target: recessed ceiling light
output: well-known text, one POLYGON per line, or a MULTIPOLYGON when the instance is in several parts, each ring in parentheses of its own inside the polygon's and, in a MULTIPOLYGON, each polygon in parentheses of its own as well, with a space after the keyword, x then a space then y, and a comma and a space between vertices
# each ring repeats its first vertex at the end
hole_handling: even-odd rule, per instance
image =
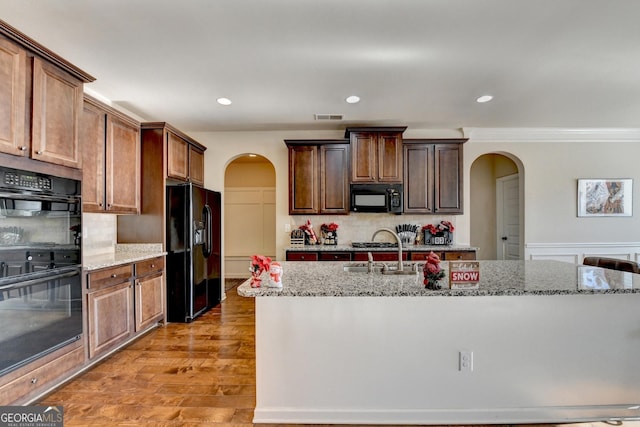
POLYGON ((358 103, 360 100, 360 98, 359 97, 355 95, 352 95, 346 98, 346 102, 352 104, 358 103))
POLYGON ((219 104, 227 106, 227 105, 231 105, 232 101, 230 99, 222 97, 223 98, 218 98, 217 101, 219 104))
POLYGON ((493 96, 489 95, 485 95, 478 97, 476 100, 476 102, 481 103, 485 103, 491 101, 493 98, 493 96))

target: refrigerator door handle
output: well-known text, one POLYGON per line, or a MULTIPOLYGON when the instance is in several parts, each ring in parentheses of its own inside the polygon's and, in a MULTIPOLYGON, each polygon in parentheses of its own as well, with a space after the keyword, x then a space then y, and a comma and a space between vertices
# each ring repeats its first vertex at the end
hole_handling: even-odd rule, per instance
POLYGON ((204 218, 205 222, 205 230, 204 246, 203 250, 205 258, 211 256, 212 246, 212 213, 211 209, 209 205, 205 205, 203 209, 204 218))

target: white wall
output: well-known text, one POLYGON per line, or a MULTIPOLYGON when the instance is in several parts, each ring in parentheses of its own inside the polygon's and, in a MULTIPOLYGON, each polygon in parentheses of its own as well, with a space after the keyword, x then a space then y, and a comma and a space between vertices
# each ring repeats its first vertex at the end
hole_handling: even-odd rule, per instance
MULTIPOLYGON (((524 232, 525 256, 528 244, 530 248, 542 245, 581 245, 585 243, 612 243, 628 245, 634 248, 640 245, 640 210, 637 182, 634 191, 634 213, 633 217, 577 218, 577 178, 636 178, 640 173, 637 163, 640 158, 640 130, 608 129, 581 130, 563 129, 465 129, 464 133, 470 138, 464 147, 464 207, 470 206, 469 182, 471 165, 476 158, 487 153, 510 153, 521 161, 524 167, 523 186, 524 208, 524 232)), ((292 221, 288 214, 287 149, 283 139, 342 138, 344 131, 270 131, 266 132, 237 132, 191 133, 189 134, 209 148, 205 153, 206 187, 223 191, 225 166, 236 156, 247 153, 259 154, 270 160, 276 169, 276 240, 277 256, 281 257, 288 242, 288 233, 284 232, 285 223, 292 221)), ((470 244, 470 219, 468 209, 464 215, 456 216, 456 244, 470 244)), ((453 131, 408 129, 405 133, 406 138, 460 137, 463 131, 453 131)))

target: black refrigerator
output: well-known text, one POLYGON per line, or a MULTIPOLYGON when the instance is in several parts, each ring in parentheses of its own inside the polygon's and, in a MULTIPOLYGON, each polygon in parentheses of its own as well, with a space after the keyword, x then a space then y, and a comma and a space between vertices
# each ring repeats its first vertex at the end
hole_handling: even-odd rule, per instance
POLYGON ((166 220, 167 264, 167 322, 190 322, 209 309, 220 304, 221 296, 221 194, 190 183, 167 186, 167 216, 166 220))

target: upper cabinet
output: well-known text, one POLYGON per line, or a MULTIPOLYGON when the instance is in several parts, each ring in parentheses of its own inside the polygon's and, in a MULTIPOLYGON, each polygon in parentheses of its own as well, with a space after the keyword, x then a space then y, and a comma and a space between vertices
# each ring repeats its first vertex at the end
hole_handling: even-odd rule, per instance
POLYGON ((351 176, 350 183, 402 183, 403 177, 402 134, 407 127, 364 127, 360 128, 347 128, 345 136, 350 139, 351 151, 351 176))
POLYGON ((83 84, 94 80, 94 78, 80 70, 10 26, 0 20, 0 152, 73 168, 80 168, 82 164, 82 155, 80 149, 80 118, 83 107, 83 84))
POLYGON ((285 140, 289 153, 289 214, 349 214, 348 188, 349 176, 349 145, 346 140, 285 140))
POLYGON ((140 123, 135 120, 86 95, 81 123, 81 140, 83 148, 83 179, 82 196, 84 212, 131 214, 140 213, 140 173, 141 161, 140 138, 140 123))
POLYGON ((26 51, 19 46, 5 39, 0 38, 0 152, 17 155, 26 155, 27 148, 25 140, 25 127, 26 69, 26 51))
MULTIPOLYGON (((170 179, 187 182, 192 182, 199 185, 204 185, 204 152, 205 148, 195 141, 175 129, 166 129, 167 156, 167 166, 166 177, 170 179)), ((149 125, 156 125, 154 124, 145 124, 145 129, 149 125)))
POLYGON ((426 139, 405 139, 403 144, 404 158, 404 213, 434 213, 463 214, 462 195, 462 176, 463 144, 467 139, 448 139, 444 140, 426 139))
POLYGON ((166 237, 165 211, 166 207, 166 186, 177 183, 190 182, 203 186, 205 181, 204 170, 204 153, 206 147, 168 123, 164 122, 146 122, 141 124, 141 206, 140 215, 122 215, 118 216, 117 238, 119 243, 146 243, 150 242, 165 243, 166 237))

